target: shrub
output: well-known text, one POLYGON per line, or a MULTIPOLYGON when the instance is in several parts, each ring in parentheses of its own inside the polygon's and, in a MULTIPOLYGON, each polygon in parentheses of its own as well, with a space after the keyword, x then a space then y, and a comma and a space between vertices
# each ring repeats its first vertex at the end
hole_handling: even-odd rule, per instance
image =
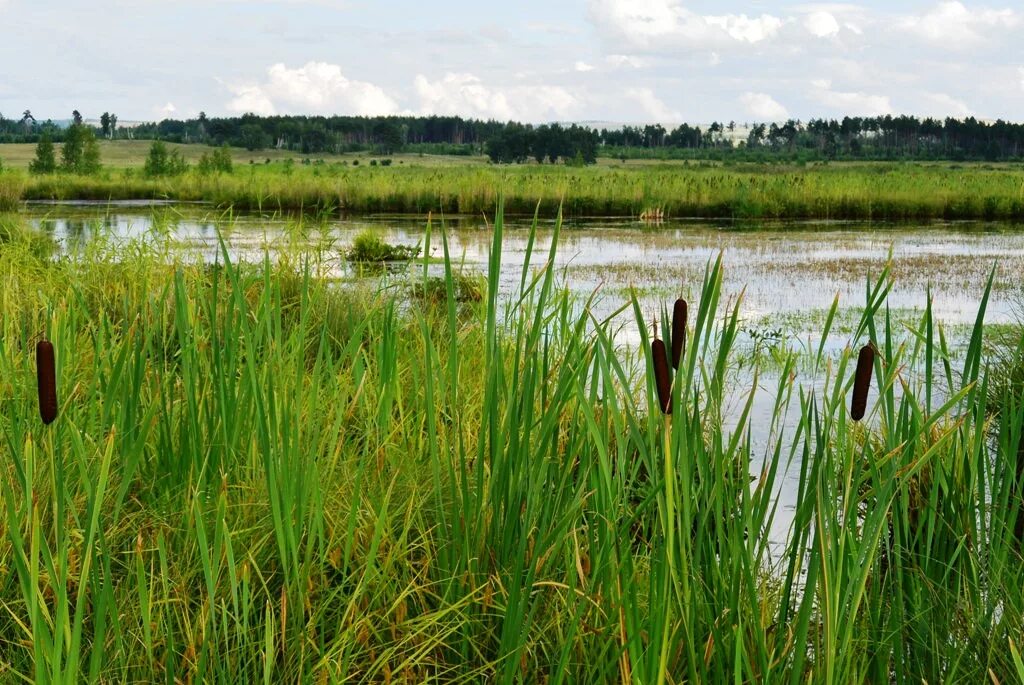
POLYGON ((66 172, 81 175, 91 175, 97 173, 101 168, 99 147, 93 129, 81 124, 74 124, 67 130, 61 152, 61 169, 66 172))
MULTIPOLYGON (((230 147, 226 144, 213 151, 211 155, 203 154, 198 164, 198 170, 201 174, 220 173, 231 173, 233 169, 230 147)), ((267 158, 264 164, 269 164, 271 159, 267 158)))
POLYGON ((50 174, 56 172, 57 168, 54 145, 48 132, 43 132, 36 147, 35 158, 30 164, 29 169, 32 174, 50 174))
POLYGON ((411 260, 416 258, 422 249, 418 246, 392 245, 384 241, 372 231, 364 231, 357 235, 352 246, 346 253, 346 257, 349 261, 363 263, 374 263, 411 260))
POLYGON ((176 176, 185 172, 188 166, 179 150, 168 150, 167 146, 161 141, 154 141, 151 145, 144 167, 144 174, 149 177, 176 176))

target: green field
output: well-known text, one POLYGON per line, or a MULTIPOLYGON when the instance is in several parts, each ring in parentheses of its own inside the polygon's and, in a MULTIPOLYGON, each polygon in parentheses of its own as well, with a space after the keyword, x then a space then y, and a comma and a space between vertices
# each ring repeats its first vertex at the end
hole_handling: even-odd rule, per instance
MULTIPOLYGON (((673 413, 661 415, 651 366, 650 323, 632 301, 640 345, 617 344, 613 329, 560 287, 551 249, 545 269, 523 270, 509 299, 497 296, 503 224, 498 211, 483 300, 458 302, 451 261, 440 281, 414 267, 409 278, 423 289, 336 286, 322 253, 281 244, 277 258, 234 264, 226 244, 216 266, 152 241, 115 244, 98 236, 69 259, 52 260, 50 240, 13 216, 0 217, 0 435, 4 447, 0 593, 3 679, 10 682, 813 682, 1020 682, 1024 601, 1020 351, 985 341, 980 315, 964 355, 952 354, 929 309, 910 327, 892 324, 885 303, 892 284, 886 269, 869 286, 857 321, 844 323, 850 344, 835 357, 813 348, 797 354, 817 385, 813 391, 794 384, 795 354, 765 366, 738 344, 737 304, 722 298, 722 263, 711 262, 691 306, 686 348, 671 386, 673 413), (60 417, 44 427, 37 412, 35 344, 45 336, 55 344, 60 417), (870 339, 877 344, 867 418, 854 423, 848 410, 857 349, 870 339), (771 416, 754 418, 745 399, 734 431, 723 409, 731 388, 748 388, 751 373, 777 398, 771 416), (786 474, 798 481, 792 510, 781 510, 776 494, 786 474), (765 445, 750 441, 755 420, 769 424, 765 445)), ((447 245, 436 226, 424 247, 447 245)), ((826 339, 836 318, 835 309, 822 317, 826 339)), ((668 316, 659 313, 661 336, 669 340, 668 316)))
MULTIPOLYGON (((671 217, 899 220, 966 219, 1024 220, 1024 170, 1019 166, 890 163, 817 165, 809 167, 696 163, 621 163, 608 160, 594 167, 576 168, 559 165, 490 165, 476 158, 397 155, 390 158, 390 166, 370 165, 384 158, 360 155, 303 161, 281 161, 283 154, 234 152, 236 166, 231 174, 202 175, 194 170, 173 178, 145 178, 140 168, 147 142, 104 143, 105 169, 95 176, 31 176, 22 170, 31 155, 25 145, 10 153, 0 148, 0 156, 11 157, 10 170, 0 175, 0 209, 15 209, 22 200, 88 200, 163 199, 207 202, 218 208, 278 212, 310 211, 324 213, 479 213, 489 211, 502 195, 509 213, 533 214, 539 200, 542 215, 554 217, 560 206, 571 216, 637 217, 648 211, 671 217)), ((182 146, 184 157, 194 161, 208 147, 182 146)))
MULTIPOLYGON (((141 168, 152 143, 150 140, 101 140, 99 144, 102 160, 105 165, 114 169, 141 168)), ((388 155, 396 164, 403 163, 424 166, 472 164, 486 163, 486 157, 440 156, 409 154, 388 155)), ((304 157, 293 152, 273 149, 250 151, 240 148, 231 148, 233 161, 239 165, 262 164, 269 160, 276 162, 292 159, 299 161, 304 157)), ((0 144, 0 162, 12 168, 26 170, 35 154, 35 144, 0 144)), ((191 164, 197 163, 203 154, 208 154, 214 149, 207 145, 167 143, 168 149, 179 152, 191 164)), ((364 153, 350 153, 342 155, 315 155, 314 158, 332 162, 346 161, 350 163, 357 160, 363 164, 368 164, 371 159, 381 159, 386 156, 364 153)), ((55 146, 59 158, 61 146, 58 142, 55 146)))

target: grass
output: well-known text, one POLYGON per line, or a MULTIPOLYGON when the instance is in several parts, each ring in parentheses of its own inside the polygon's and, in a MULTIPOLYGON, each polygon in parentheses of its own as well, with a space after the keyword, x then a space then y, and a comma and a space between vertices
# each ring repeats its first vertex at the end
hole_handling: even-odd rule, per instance
POLYGON ((193 172, 175 178, 147 179, 136 169, 109 169, 95 177, 29 177, 17 170, 0 174, 0 201, 10 209, 17 200, 85 200, 166 199, 207 202, 219 207, 258 211, 304 211, 334 214, 341 212, 474 213, 489 212, 501 194, 510 213, 532 215, 539 199, 541 215, 554 216, 561 206, 568 215, 639 217, 643 212, 662 211, 666 218, 697 217, 752 219, 849 219, 874 220, 981 219, 1024 220, 1024 170, 1018 167, 991 168, 909 164, 834 165, 802 169, 764 165, 740 169, 710 166, 654 165, 626 167, 601 166, 581 169, 534 165, 502 167, 461 160, 459 164, 428 166, 411 163, 386 167, 335 162, 320 165, 258 164, 236 169, 233 174, 203 175, 193 172))
MULTIPOLYGON (((622 348, 610 327, 560 288, 553 267, 522 273, 508 302, 496 294, 504 221, 499 207, 483 298, 477 305, 456 302, 453 263, 445 262, 445 299, 430 307, 406 307, 403 293, 345 290, 329 283, 318 254, 286 253, 277 261, 233 264, 226 247, 213 267, 148 243, 83 245, 72 258, 53 260, 31 250, 23 231, 0 247, 0 436, 4 443, 0 594, 0 661, 10 681, 445 682, 1009 682, 1023 671, 1018 649, 1024 609, 1024 566, 1013 527, 1021 507, 1016 470, 1024 407, 1011 390, 993 396, 980 319, 961 361, 946 350, 944 333, 926 309, 908 338, 896 334, 884 303, 892 282, 884 270, 866 287, 865 308, 838 362, 817 350, 815 391, 795 387, 790 368, 769 373, 777 397, 764 448, 754 448, 749 403, 730 432, 722 408, 737 367, 738 303, 722 305, 722 260, 709 263, 698 298, 691 299, 689 344, 672 386, 674 416, 660 415, 647 356, 649 327, 633 299, 641 349, 622 348), (44 335, 56 346, 60 417, 44 429, 35 406, 34 342, 44 335), (854 351, 869 339, 878 346, 867 418, 855 424, 847 412, 854 351), (780 512, 776 495, 786 475, 797 476, 794 511, 780 512), (788 520, 783 540, 772 540, 768 532, 779 519, 788 520)), ((447 232, 434 225, 423 247, 439 242, 448 256, 447 232)))
POLYGON ((346 253, 346 257, 349 261, 366 264, 415 260, 419 255, 422 249, 418 246, 398 245, 389 244, 372 231, 367 230, 356 235, 351 246, 346 253))
MULTIPOLYGON (((250 151, 243 148, 231 148, 232 161, 238 166, 254 164, 262 165, 268 160, 277 164, 291 159, 297 163, 308 157, 330 163, 343 161, 351 165, 356 160, 362 165, 369 165, 370 161, 391 158, 394 165, 411 164, 422 166, 444 165, 448 166, 480 162, 480 158, 457 156, 408 154, 376 155, 368 152, 350 153, 337 155, 331 154, 303 155, 292 151, 272 149, 250 151)), ((139 169, 143 167, 153 141, 149 140, 100 140, 99 145, 104 165, 117 169, 139 169)), ((9 143, 0 145, 0 157, 6 167, 27 170, 35 154, 36 144, 9 143)), ((168 152, 179 152, 187 162, 193 165, 197 164, 203 154, 210 154, 215 148, 207 145, 167 143, 168 152)), ((59 160, 61 144, 57 143, 55 149, 59 160)))

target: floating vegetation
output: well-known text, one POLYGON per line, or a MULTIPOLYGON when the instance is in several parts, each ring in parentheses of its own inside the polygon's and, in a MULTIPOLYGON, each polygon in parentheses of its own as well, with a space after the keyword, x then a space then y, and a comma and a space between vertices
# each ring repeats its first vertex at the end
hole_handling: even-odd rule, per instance
POLYGON ((409 261, 417 258, 421 252, 421 246, 394 245, 387 243, 376 233, 369 231, 364 231, 355 237, 352 245, 345 255, 347 260, 352 262, 368 264, 405 261, 409 261))

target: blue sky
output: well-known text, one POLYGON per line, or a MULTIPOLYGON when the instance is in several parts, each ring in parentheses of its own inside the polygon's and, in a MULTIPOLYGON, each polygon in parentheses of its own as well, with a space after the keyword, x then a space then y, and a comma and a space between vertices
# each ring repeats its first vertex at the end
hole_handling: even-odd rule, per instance
POLYGON ((501 119, 693 122, 766 120, 883 113, 1024 119, 1024 7, 1019 0, 914 0, 906 2, 800 3, 676 0, 595 0, 503 2, 492 6, 460 0, 369 2, 357 0, 93 0, 0 0, 0 112, 11 118, 29 107, 38 117, 66 118, 76 107, 89 118, 111 110, 123 120, 239 113, 449 113, 501 119))

